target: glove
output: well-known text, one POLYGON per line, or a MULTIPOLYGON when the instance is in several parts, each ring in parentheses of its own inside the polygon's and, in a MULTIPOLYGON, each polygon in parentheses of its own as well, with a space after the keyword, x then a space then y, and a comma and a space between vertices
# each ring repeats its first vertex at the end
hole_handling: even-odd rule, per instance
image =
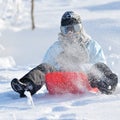
POLYGON ((93 65, 90 70, 88 74, 88 79, 90 83, 91 87, 94 87, 92 88, 97 87, 100 91, 101 93, 108 94, 112 94, 116 87, 118 82, 118 78, 116 74, 114 74, 106 64, 102 63, 97 63, 93 65))
POLYGON ((113 72, 112 75, 111 73, 109 77, 107 77, 105 76, 99 79, 94 79, 96 78, 92 79, 91 79, 90 83, 91 87, 94 87, 92 88, 97 87, 100 91, 101 93, 106 94, 112 94, 114 92, 118 82, 118 79, 117 74, 116 76, 113 72))

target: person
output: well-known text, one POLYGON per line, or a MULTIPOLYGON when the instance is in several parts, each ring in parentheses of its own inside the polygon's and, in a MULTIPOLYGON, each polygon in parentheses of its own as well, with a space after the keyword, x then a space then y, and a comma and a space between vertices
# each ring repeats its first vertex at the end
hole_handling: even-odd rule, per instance
POLYGON ((73 71, 84 72, 87 74, 88 78, 90 84, 93 88, 96 87, 100 90, 101 93, 108 94, 112 94, 116 87, 118 82, 118 78, 116 74, 114 74, 106 64, 106 61, 104 53, 101 47, 98 43, 98 42, 92 39, 91 38, 85 31, 79 14, 78 14, 73 11, 66 11, 63 15, 61 19, 60 32, 58 35, 58 39, 47 51, 43 59, 42 63, 31 70, 20 79, 15 78, 11 81, 11 85, 14 91, 18 92, 20 95, 20 97, 25 97, 24 92, 26 91, 30 91, 31 95, 35 94, 45 83, 45 75, 50 72, 61 71, 73 71), (100 72, 96 72, 96 71, 100 71, 100 72), (99 76, 98 74, 101 72, 99 76))

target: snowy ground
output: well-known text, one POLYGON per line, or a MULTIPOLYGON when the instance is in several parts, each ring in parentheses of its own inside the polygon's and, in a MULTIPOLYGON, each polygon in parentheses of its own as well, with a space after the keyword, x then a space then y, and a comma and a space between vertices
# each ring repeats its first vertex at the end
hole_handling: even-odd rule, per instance
POLYGON ((120 77, 120 52, 119 54, 120 48, 120 0, 103 0, 99 1, 95 0, 85 0, 87 1, 79 0, 36 0, 35 5, 35 19, 37 28, 33 32, 30 28, 31 23, 29 14, 30 0, 14 0, 15 3, 13 4, 12 0, 0 0, 0 99, 0 120, 53 120, 51 119, 60 120, 115 120, 119 120, 120 106, 120 89, 119 85, 116 91, 113 95, 104 95, 91 93, 87 93, 83 95, 73 95, 69 94, 61 96, 52 96, 48 94, 46 89, 44 86, 38 93, 33 96, 33 104, 30 104, 30 99, 24 98, 20 99, 17 93, 13 92, 10 86, 10 81, 15 77, 20 78, 31 69, 42 61, 42 59, 48 47, 57 39, 57 35, 59 32, 60 19, 62 14, 67 10, 74 10, 80 13, 84 25, 86 30, 93 38, 98 41, 103 48, 106 56, 109 67, 120 77))

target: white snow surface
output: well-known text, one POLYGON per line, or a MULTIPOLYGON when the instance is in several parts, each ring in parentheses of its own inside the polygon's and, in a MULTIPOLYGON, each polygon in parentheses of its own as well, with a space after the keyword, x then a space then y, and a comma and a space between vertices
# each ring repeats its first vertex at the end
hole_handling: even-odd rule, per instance
POLYGON ((65 94, 67 95, 49 95, 47 91, 45 86, 32 97, 27 93, 25 94, 29 97, 23 98, 19 98, 18 94, 11 89, 10 83, 13 78, 20 78, 30 70, 37 65, 40 64, 45 53, 49 46, 57 39, 59 31, 60 21, 62 14, 67 10, 72 10, 78 12, 81 16, 82 21, 87 33, 91 35, 93 39, 95 39, 102 46, 106 56, 107 62, 110 68, 120 77, 120 38, 120 1, 118 0, 59 0, 35 0, 35 21, 36 29, 31 31, 30 8, 30 0, 0 0, 0 120, 119 120, 120 106, 120 83, 119 83, 115 92, 111 95, 106 95, 99 93, 88 93, 81 95, 65 94))

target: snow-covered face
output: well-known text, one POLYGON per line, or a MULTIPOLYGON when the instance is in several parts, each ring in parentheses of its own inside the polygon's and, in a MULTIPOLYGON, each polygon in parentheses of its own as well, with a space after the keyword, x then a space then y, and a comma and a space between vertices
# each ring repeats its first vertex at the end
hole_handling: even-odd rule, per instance
POLYGON ((75 25, 61 26, 60 30, 61 28, 61 33, 63 37, 62 39, 66 41, 66 40, 70 42, 75 42, 79 40, 80 40, 81 34, 81 25, 79 24, 77 24, 75 25))

